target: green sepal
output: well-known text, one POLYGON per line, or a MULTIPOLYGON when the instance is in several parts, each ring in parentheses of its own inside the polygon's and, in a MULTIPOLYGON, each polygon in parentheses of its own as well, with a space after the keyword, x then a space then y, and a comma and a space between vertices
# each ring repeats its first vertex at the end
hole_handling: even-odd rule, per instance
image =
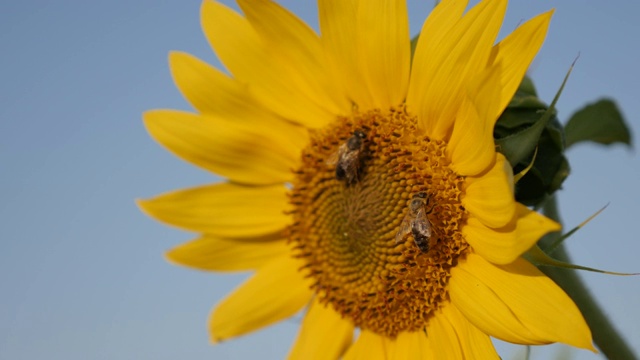
POLYGON ((530 171, 533 166, 534 163, 537 156, 537 151, 538 149, 536 148, 531 160, 525 169, 521 170, 520 172, 513 175, 513 183, 516 184, 530 171))
POLYGON ((555 105, 565 85, 571 71, 570 69, 550 106, 548 106, 538 98, 534 85, 528 77, 524 78, 518 90, 505 110, 498 120, 494 129, 494 137, 497 150, 505 155, 517 174, 528 166, 532 160, 534 150, 538 147, 538 152, 532 167, 516 186, 516 197, 517 201, 530 206, 538 205, 547 196, 559 189, 570 172, 569 164, 563 153, 565 148, 564 130, 555 113, 555 105))
POLYGON ((640 275, 640 273, 625 273, 606 271, 588 267, 581 266, 573 264, 563 262, 552 258, 536 245, 530 249, 523 255, 526 259, 532 263, 537 266, 550 266, 558 268, 562 268, 578 270, 582 270, 612 275, 625 276, 640 275))
MULTIPOLYGON (((570 168, 569 163, 563 153, 563 148, 557 142, 553 140, 553 130, 547 128, 542 134, 538 143, 538 152, 532 168, 527 173, 515 186, 517 201, 529 206, 537 206, 549 195, 560 189, 564 181, 570 175, 570 168)), ((526 162, 521 162, 514 167, 514 172, 524 168, 526 162)))
POLYGON ((558 236, 551 244, 547 246, 543 249, 545 253, 550 254, 554 252, 564 241, 595 218, 607 208, 609 204, 607 204, 580 224, 561 236, 558 236))
POLYGON ((631 136, 629 128, 625 122, 623 117, 615 102, 609 99, 602 99, 587 105, 583 108, 575 112, 564 127, 566 136, 566 146, 569 147, 580 142, 591 141, 599 144, 608 145, 617 143, 621 143, 631 146, 631 136))
MULTIPOLYGON (((494 129, 494 133, 495 143, 499 151, 505 155, 505 156, 514 167, 532 153, 536 147, 543 132, 552 118, 557 121, 555 110, 555 106, 571 72, 571 67, 548 109, 538 98, 530 93, 535 93, 535 89, 527 89, 533 85, 529 82, 522 90, 517 91, 507 108, 500 117, 494 129), (500 136, 504 129, 508 129, 507 134, 500 136)), ((559 130, 559 135, 552 138, 558 138, 562 141, 562 127, 558 125, 554 127, 559 130)))

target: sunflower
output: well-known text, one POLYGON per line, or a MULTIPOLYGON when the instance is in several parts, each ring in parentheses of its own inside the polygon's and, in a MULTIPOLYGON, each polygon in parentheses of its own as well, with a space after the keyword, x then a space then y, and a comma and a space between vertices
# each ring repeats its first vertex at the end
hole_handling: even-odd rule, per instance
POLYGON ((155 140, 186 161, 227 178, 224 182, 168 193, 139 203, 143 211, 162 222, 202 234, 198 238, 168 252, 169 261, 198 269, 218 271, 255 270, 255 274, 213 309, 209 323, 212 341, 217 342, 254 331, 304 311, 301 329, 291 351, 291 358, 498 358, 489 337, 519 344, 543 344, 558 342, 593 350, 590 331, 577 307, 563 291, 522 256, 544 234, 559 230, 560 225, 515 201, 512 167, 495 148, 492 133, 496 120, 511 99, 545 37, 552 12, 541 14, 520 26, 496 45, 495 41, 507 6, 507 0, 485 0, 465 13, 466 1, 444 0, 428 15, 412 57, 406 5, 403 1, 319 0, 320 36, 287 10, 269 0, 238 0, 243 16, 215 1, 205 0, 202 7, 202 25, 207 38, 231 77, 186 53, 170 53, 170 67, 178 88, 197 111, 153 110, 144 115, 146 127, 155 140))

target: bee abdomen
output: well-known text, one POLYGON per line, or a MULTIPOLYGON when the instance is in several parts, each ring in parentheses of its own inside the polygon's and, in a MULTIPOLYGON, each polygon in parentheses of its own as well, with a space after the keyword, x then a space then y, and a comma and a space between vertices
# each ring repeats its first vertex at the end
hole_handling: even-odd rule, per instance
POLYGON ((413 230, 412 233, 416 246, 424 253, 428 252, 430 247, 429 243, 430 237, 426 236, 423 234, 417 231, 413 230))

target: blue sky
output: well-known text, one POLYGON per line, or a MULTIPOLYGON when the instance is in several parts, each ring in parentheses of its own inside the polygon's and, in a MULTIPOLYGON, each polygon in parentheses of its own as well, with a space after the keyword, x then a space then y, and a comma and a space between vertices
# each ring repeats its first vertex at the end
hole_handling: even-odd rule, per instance
MULTIPOLYGON (((278 359, 285 356, 297 330, 299 319, 288 320, 267 330, 212 347, 207 341, 206 320, 211 307, 249 275, 245 274, 209 274, 172 266, 163 260, 164 252, 194 235, 166 227, 140 214, 133 199, 219 179, 175 158, 151 140, 142 126, 141 112, 154 108, 189 109, 170 78, 166 55, 171 50, 187 51, 219 67, 199 27, 199 1, 184 0, 119 2, 50 1, 0 2, 0 209, 2 250, 0 257, 0 359, 215 359, 255 357, 278 359)), ((546 42, 530 70, 542 98, 550 101, 577 54, 581 56, 557 106, 562 121, 584 104, 605 96, 616 98, 636 137, 640 132, 640 102, 638 98, 640 50, 636 43, 640 28, 637 18, 640 6, 635 2, 548 1, 511 2, 503 28, 503 35, 528 18, 554 7, 556 11, 546 42)), ((576 263, 616 271, 637 272, 640 247, 637 235, 640 169, 636 152, 620 146, 579 145, 567 152, 573 171, 559 197, 565 225, 573 227, 609 202, 608 210, 569 240, 569 249, 576 263)), ((640 355, 640 280, 636 277, 617 277, 581 272, 582 277, 640 355)), ((281 2, 317 29, 315 2, 289 0, 281 2)), ((412 34, 417 32, 433 2, 410 0, 412 34)), ((558 346, 533 349, 534 358, 544 358, 561 350, 558 346)), ((512 360, 519 351, 517 347, 498 345, 503 358, 512 360)), ((599 359, 594 355, 573 350, 574 359, 599 359)))

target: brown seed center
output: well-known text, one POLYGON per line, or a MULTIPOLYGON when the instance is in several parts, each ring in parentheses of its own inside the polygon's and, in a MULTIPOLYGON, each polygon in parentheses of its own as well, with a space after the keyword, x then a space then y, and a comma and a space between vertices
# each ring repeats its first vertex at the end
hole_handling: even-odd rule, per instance
POLYGON ((313 289, 321 302, 329 304, 357 326, 392 338, 402 331, 417 331, 422 329, 442 301, 447 300, 446 288, 451 268, 469 249, 459 230, 467 217, 460 201, 463 195, 463 178, 450 169, 444 142, 432 140, 418 131, 415 118, 400 107, 387 112, 373 111, 339 119, 332 126, 312 132, 310 145, 303 151, 301 168, 297 170, 290 197, 295 209, 292 214, 294 221, 289 230, 289 238, 295 245, 294 255, 305 260, 306 266, 300 270, 313 279, 313 289))

